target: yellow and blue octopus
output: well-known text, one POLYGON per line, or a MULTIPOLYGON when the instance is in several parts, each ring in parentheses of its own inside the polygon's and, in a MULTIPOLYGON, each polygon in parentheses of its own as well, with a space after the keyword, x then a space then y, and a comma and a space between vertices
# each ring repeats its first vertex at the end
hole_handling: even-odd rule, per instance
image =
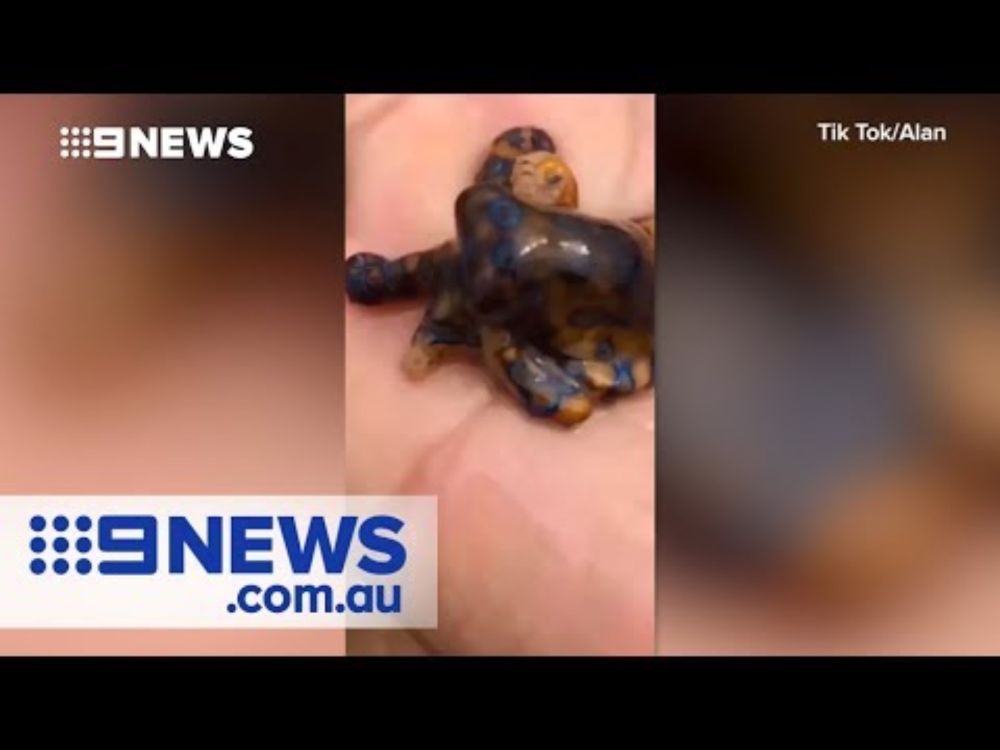
POLYGON ((546 132, 535 127, 517 127, 498 135, 472 186, 461 192, 455 203, 456 238, 433 248, 392 259, 369 253, 358 253, 347 259, 347 294, 353 302, 368 305, 408 298, 429 297, 428 309, 414 334, 402 366, 412 378, 424 377, 450 350, 479 349, 488 367, 532 413, 570 426, 587 418, 598 400, 646 388, 652 379, 654 218, 613 221, 579 215, 577 181, 546 132))

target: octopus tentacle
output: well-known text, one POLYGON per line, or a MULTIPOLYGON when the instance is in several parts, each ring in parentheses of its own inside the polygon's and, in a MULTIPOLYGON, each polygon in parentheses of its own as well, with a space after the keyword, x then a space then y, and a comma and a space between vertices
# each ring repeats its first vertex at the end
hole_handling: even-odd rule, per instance
POLYGON ((390 259, 374 253, 358 253, 347 258, 347 293, 352 302, 368 305, 376 305, 391 300, 413 298, 426 295, 441 286, 457 256, 454 243, 450 241, 430 249, 407 254, 395 259, 390 259))
POLYGON ((575 177, 546 132, 534 127, 512 128, 495 138, 472 186, 461 192, 455 202, 456 238, 433 248, 394 259, 363 252, 348 259, 347 293, 353 301, 370 306, 394 299, 431 298, 402 363, 410 378, 424 378, 452 351, 476 349, 499 382, 524 404, 529 413, 569 426, 587 419, 599 400, 650 386, 652 369, 652 332, 645 308, 652 297, 649 267, 654 243, 654 217, 643 216, 617 221, 593 219, 575 213, 579 199, 575 177))
POLYGON ((550 418, 567 426, 575 424, 590 416, 593 406, 592 399, 586 388, 560 365, 554 358, 543 353, 534 346, 515 342, 509 331, 498 328, 487 328, 481 334, 483 353, 488 365, 506 386, 508 390, 520 399, 532 415, 550 418))
POLYGON ((431 372, 450 351, 462 348, 474 348, 479 346, 480 340, 478 330, 465 314, 460 296, 454 291, 445 290, 439 292, 429 306, 413 335, 410 346, 403 360, 403 368, 407 375, 414 379, 421 379, 431 372))

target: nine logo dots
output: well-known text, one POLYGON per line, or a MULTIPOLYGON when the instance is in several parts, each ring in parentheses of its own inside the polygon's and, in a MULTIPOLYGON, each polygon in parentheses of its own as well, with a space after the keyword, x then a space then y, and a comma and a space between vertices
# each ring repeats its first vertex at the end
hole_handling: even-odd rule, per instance
POLYGON ((34 556, 29 565, 31 572, 37 575, 43 574, 51 565, 51 570, 58 575, 64 575, 70 570, 71 562, 67 556, 72 549, 76 551, 73 566, 78 574, 85 575, 91 572, 92 564, 87 555, 92 547, 92 540, 86 535, 92 529, 92 522, 89 516, 79 516, 74 520, 75 534, 71 545, 70 532, 70 521, 66 516, 60 515, 52 518, 51 529, 55 535, 50 544, 45 535, 48 525, 45 516, 36 515, 31 518, 29 523, 31 530, 36 534, 30 539, 29 547, 34 556), (53 552, 50 563, 46 562, 45 552, 53 552))
POLYGON ((91 158, 92 154, 90 147, 92 142, 90 137, 92 132, 90 127, 72 127, 62 126, 60 130, 60 158, 91 158))

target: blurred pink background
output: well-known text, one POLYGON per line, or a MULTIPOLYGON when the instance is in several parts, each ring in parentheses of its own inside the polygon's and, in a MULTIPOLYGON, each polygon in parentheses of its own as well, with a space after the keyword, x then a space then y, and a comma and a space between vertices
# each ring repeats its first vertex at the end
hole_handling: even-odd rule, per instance
MULTIPOLYGON (((342 263, 342 101, 340 97, 209 97, 1 96, 0 101, 0 449, 0 494, 339 494, 344 493, 342 263), (254 127, 256 152, 246 163, 72 160, 59 158, 58 133, 60 125, 152 125, 173 120, 172 124, 242 124, 254 127)), ((343 633, 317 631, 0 631, 0 653, 14 654, 342 654, 343 633)))
POLYGON ((657 328, 658 424, 658 649, 665 654, 991 654, 1000 652, 1000 271, 998 204, 1000 96, 894 95, 697 95, 661 97, 658 112, 659 204, 669 217, 660 223, 661 254, 657 328), (667 508, 696 515, 715 503, 728 510, 711 520, 736 536, 774 533, 765 566, 678 564, 683 533, 668 542, 667 508), (947 128, 945 142, 823 143, 817 122, 856 123, 916 123, 947 128), (670 389, 693 355, 706 361, 705 376, 674 399, 670 389), (694 321, 667 345, 676 319, 694 321), (705 285, 692 292, 684 268, 705 285), (707 408, 689 408, 705 388, 707 408), (720 394, 741 394, 721 406, 720 394))

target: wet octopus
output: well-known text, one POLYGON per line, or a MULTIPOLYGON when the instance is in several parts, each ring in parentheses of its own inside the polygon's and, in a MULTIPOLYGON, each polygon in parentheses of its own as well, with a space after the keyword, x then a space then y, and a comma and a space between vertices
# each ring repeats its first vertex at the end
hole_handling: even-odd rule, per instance
POLYGON ((402 365, 413 379, 425 376, 450 350, 478 349, 491 371, 532 413, 570 426, 587 418, 598 400, 643 389, 651 383, 652 358, 654 220, 651 216, 615 222, 579 214, 576 178, 545 131, 531 126, 509 129, 496 138, 473 184, 458 195, 455 205, 456 237, 433 248, 392 259, 370 253, 358 253, 347 259, 347 294, 353 302, 372 306, 390 300, 427 297, 430 301, 402 365))

